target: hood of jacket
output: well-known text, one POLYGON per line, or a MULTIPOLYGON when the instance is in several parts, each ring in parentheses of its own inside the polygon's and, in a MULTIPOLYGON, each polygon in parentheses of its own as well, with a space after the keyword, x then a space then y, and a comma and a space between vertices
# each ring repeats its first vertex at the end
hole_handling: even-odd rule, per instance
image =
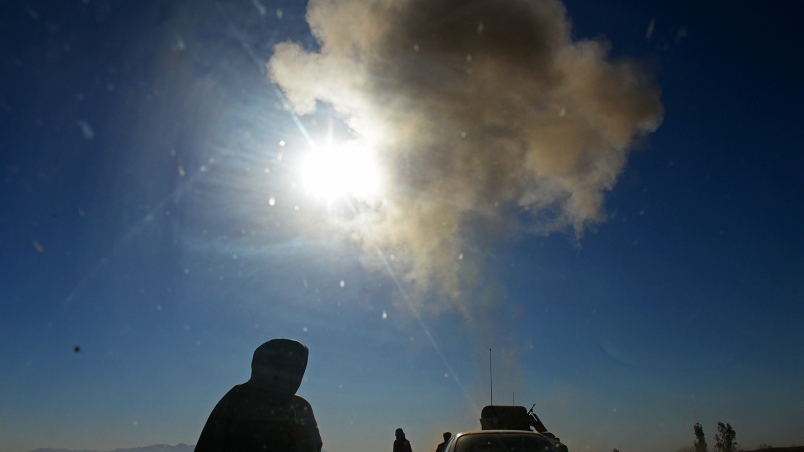
POLYGON ((252 362, 252 372, 250 382, 261 386, 268 387, 284 395, 294 395, 299 388, 308 362, 308 348, 300 342, 289 339, 273 339, 259 346, 255 351, 252 362))

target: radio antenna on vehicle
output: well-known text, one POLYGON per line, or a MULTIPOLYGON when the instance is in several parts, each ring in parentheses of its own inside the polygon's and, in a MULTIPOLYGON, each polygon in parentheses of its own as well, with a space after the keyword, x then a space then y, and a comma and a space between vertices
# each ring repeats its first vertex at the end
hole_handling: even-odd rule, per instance
POLYGON ((493 384, 492 363, 492 350, 490 347, 489 352, 489 361, 490 383, 490 405, 493 405, 493 384))

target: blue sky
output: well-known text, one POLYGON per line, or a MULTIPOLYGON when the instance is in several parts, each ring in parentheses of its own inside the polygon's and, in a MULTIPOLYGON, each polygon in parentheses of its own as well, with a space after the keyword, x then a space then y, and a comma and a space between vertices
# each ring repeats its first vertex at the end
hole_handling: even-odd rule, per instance
MULTIPOLYGON (((273 337, 297 338, 310 348, 310 362, 300 393, 313 404, 327 452, 389 449, 397 426, 405 429, 415 451, 435 448, 444 432, 478 429, 479 409, 490 402, 489 349, 492 357, 494 403, 535 404, 542 421, 573 450, 675 450, 694 441, 692 425, 700 421, 712 445, 718 420, 732 424, 743 447, 800 445, 803 398, 802 284, 802 95, 797 7, 788 4, 736 5, 714 2, 564 2, 573 45, 590 38, 610 45, 599 61, 635 60, 655 81, 611 99, 612 110, 589 123, 617 117, 627 96, 647 102, 646 129, 632 124, 623 167, 614 166, 612 187, 567 193, 603 195, 591 214, 551 197, 557 180, 583 185, 589 177, 522 172, 523 183, 494 187, 494 173, 444 170, 442 161, 471 170, 470 161, 495 168, 492 157, 511 150, 502 138, 525 143, 523 153, 549 165, 552 154, 528 154, 529 146, 553 131, 537 119, 516 129, 518 101, 534 95, 533 111, 548 110, 559 91, 530 89, 531 71, 518 84, 474 86, 490 108, 474 108, 473 97, 444 105, 440 122, 416 106, 432 78, 414 76, 444 67, 413 65, 413 79, 380 76, 333 51, 328 56, 346 75, 368 74, 364 84, 349 85, 351 78, 301 64, 289 79, 268 76, 284 60, 272 59, 275 44, 294 41, 311 56, 342 38, 356 40, 372 32, 372 18, 341 28, 322 21, 328 42, 311 36, 302 2, 93 2, 1 2, 0 155, 3 169, 0 330, 0 450, 25 451, 41 447, 108 450, 160 443, 194 443, 212 407, 230 387, 247 379, 253 348, 273 337), (363 122, 384 126, 375 147, 390 182, 383 203, 351 196, 327 200, 310 195, 299 174, 311 143, 364 138, 382 128, 366 130, 363 122), (477 127, 455 154, 443 150, 441 132, 471 119, 477 127), (312 114, 287 108, 304 96, 287 88, 321 87, 312 114), (403 124, 419 124, 419 135, 403 135, 403 124), (491 193, 501 198, 499 211, 485 204, 491 193), (648 100, 660 92, 661 110, 648 100)), ((442 22, 398 22, 399 40, 461 20, 457 14, 442 22)), ((361 43, 363 61, 403 64, 369 41, 361 43)), ((597 152, 622 150, 590 140, 591 165, 607 166, 597 152)), ((540 43, 524 40, 520 23, 504 29, 528 52, 540 43)), ((445 78, 430 95, 459 92, 445 78)), ((493 37, 501 22, 488 16, 482 31, 493 37)), ((473 58, 458 57, 481 68, 481 50, 473 58)), ((424 37, 417 55, 431 56, 424 37)))

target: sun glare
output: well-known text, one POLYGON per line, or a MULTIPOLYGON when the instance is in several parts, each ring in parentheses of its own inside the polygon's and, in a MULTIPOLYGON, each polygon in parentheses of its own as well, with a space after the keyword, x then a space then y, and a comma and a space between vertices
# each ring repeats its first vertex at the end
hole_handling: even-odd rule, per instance
POLYGON ((380 185, 380 178, 379 169, 369 148, 352 143, 339 145, 332 145, 314 148, 302 165, 302 177, 304 186, 312 195, 330 200, 349 195, 359 198, 368 198, 379 193, 380 185))

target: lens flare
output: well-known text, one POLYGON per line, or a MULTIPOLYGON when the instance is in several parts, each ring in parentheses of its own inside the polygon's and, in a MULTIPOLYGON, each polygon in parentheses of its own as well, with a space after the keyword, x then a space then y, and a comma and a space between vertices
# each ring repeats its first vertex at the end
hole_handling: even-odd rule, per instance
POLYGON ((303 161, 301 169, 303 185, 313 196, 331 201, 340 197, 349 196, 362 199, 370 198, 379 194, 381 186, 380 170, 374 158, 374 153, 367 147, 352 143, 336 144, 313 148, 309 156, 303 161))

